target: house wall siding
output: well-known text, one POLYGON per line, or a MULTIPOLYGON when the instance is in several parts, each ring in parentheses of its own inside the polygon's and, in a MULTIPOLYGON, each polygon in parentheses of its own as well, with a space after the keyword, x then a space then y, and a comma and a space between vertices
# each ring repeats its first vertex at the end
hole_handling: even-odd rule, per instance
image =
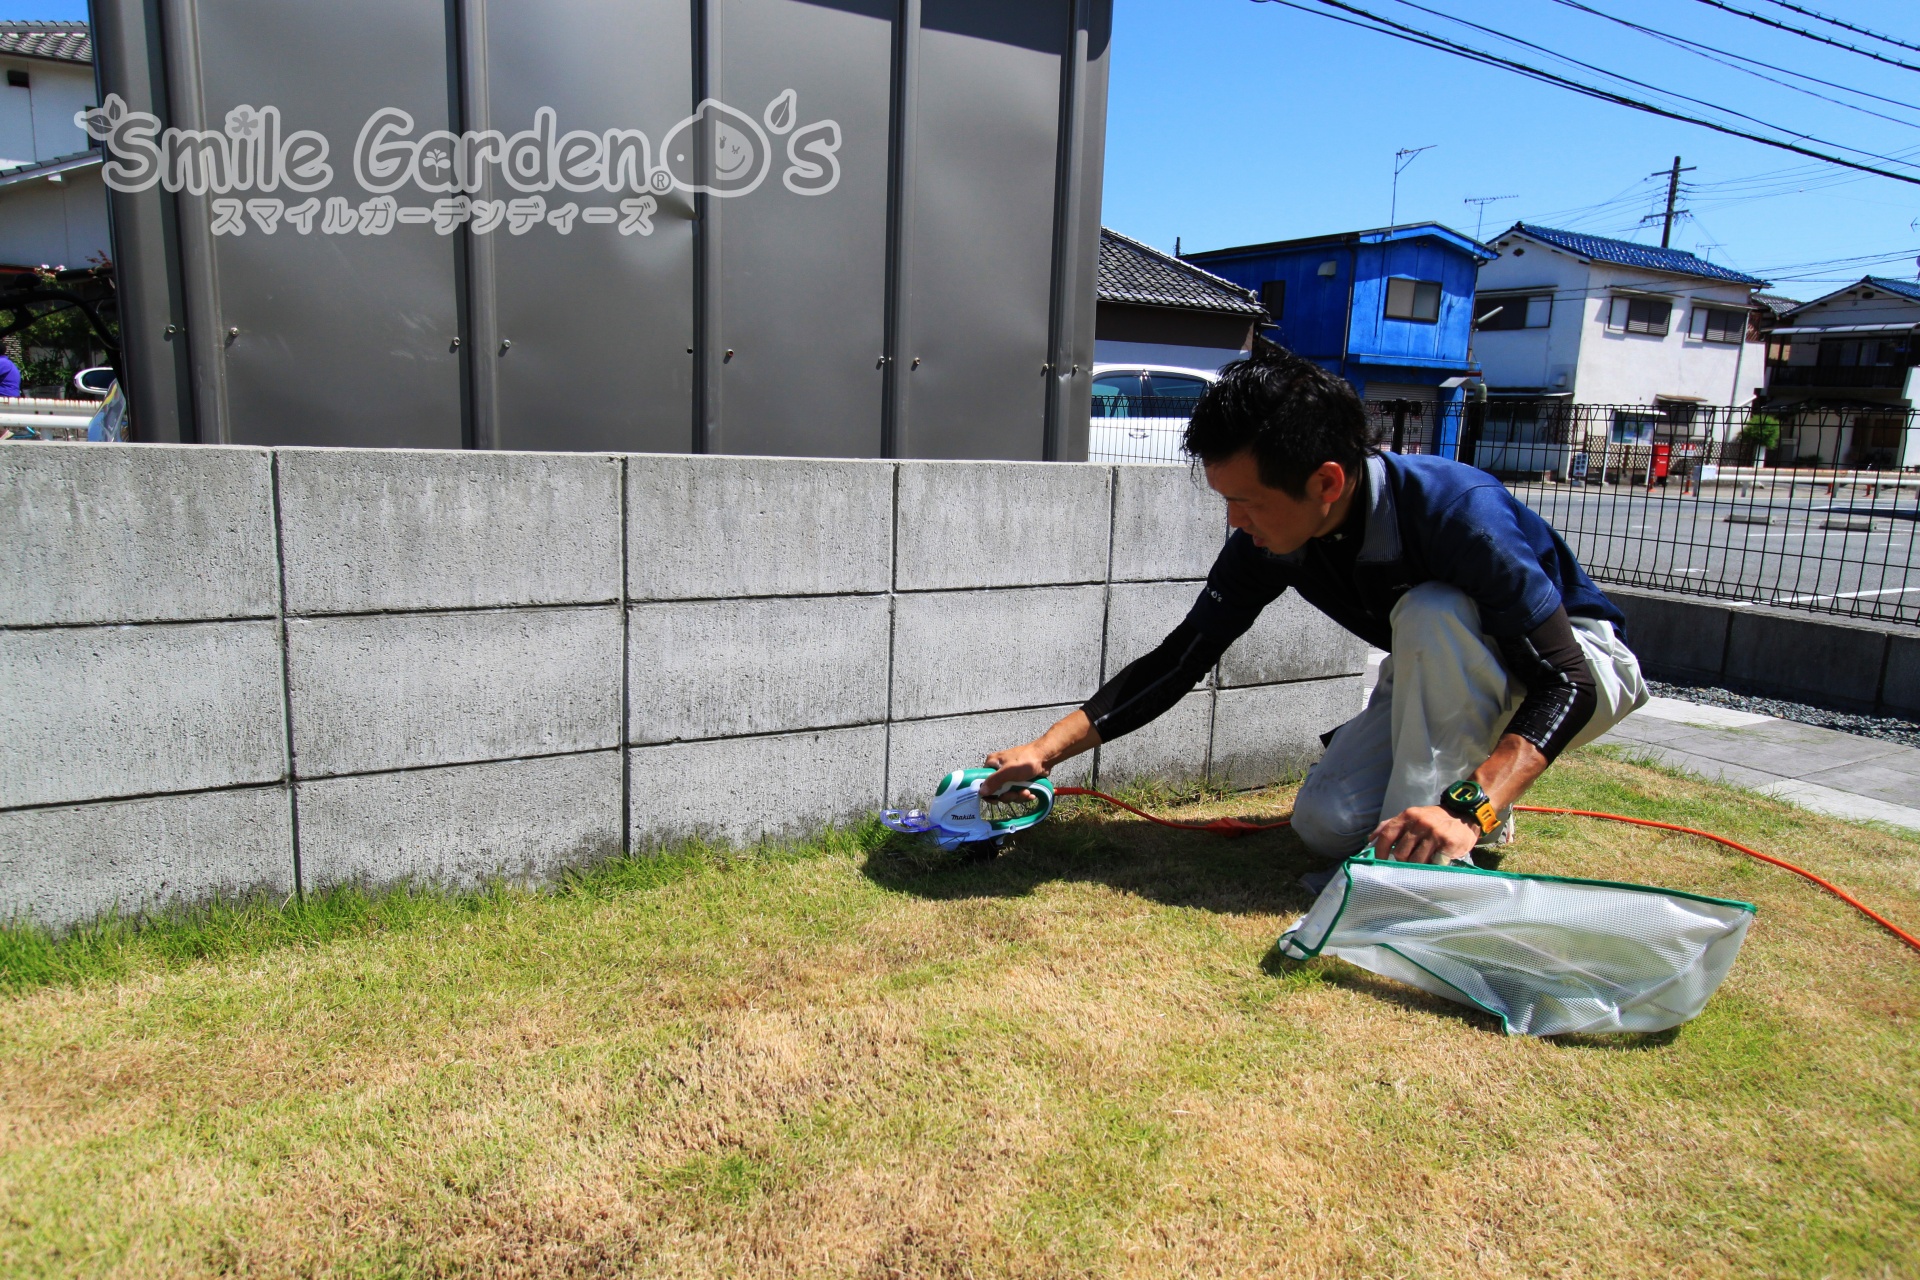
POLYGON ((1571 393, 1579 402, 1594 404, 1652 405, 1660 397, 1696 398, 1715 405, 1745 401, 1761 380, 1757 344, 1707 342, 1686 336, 1695 305, 1748 310, 1749 288, 1601 263, 1588 263, 1572 255, 1515 237, 1479 274, 1480 311, 1486 308, 1485 294, 1509 290, 1553 289, 1555 296, 1552 320, 1547 328, 1475 332, 1474 350, 1491 388, 1538 387, 1550 393, 1571 393), (1617 291, 1664 296, 1673 306, 1667 335, 1630 334, 1607 327, 1609 303, 1617 291))
POLYGON ((1386 364, 1403 360, 1409 364, 1458 367, 1467 351, 1477 263, 1458 250, 1432 240, 1408 240, 1361 246, 1358 255, 1348 352, 1353 356, 1386 364), (1396 276, 1441 283, 1440 313, 1436 323, 1387 319, 1384 308, 1388 281, 1396 276))

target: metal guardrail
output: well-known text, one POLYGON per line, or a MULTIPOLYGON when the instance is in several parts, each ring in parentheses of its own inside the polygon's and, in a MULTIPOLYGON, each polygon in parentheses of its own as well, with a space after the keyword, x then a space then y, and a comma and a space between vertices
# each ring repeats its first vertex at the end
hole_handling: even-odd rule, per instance
MULTIPOLYGON (((1377 447, 1460 458, 1495 474, 1560 532, 1595 580, 1896 623, 1920 623, 1920 416, 1900 404, 1772 410, 1779 438, 1765 448, 1742 437, 1757 415, 1750 407, 1670 403, 1658 405, 1580 405, 1545 399, 1477 405, 1390 402, 1367 406, 1377 447)), ((1098 462, 1182 462, 1180 439, 1193 402, 1113 398, 1095 402, 1089 459, 1098 462)))

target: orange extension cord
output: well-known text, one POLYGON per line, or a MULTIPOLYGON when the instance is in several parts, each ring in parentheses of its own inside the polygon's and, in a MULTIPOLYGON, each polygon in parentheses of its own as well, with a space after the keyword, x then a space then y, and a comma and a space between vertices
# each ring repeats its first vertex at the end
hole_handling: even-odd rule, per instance
MULTIPOLYGON (((1883 927, 1915 951, 1920 953, 1920 940, 1830 882, 1794 864, 1759 851, 1715 833, 1674 824, 1597 811, 1517 805, 1515 811, 1586 817, 1672 831, 1703 838, 1733 849, 1758 860, 1789 871, 1817 885, 1883 927)), ((1088 788, 1062 786, 1055 789, 1056 796, 1081 796, 1101 800, 1159 825, 1179 829, 1209 832, 1231 838, 1290 826, 1290 818, 1262 824, 1230 817, 1201 822, 1181 822, 1160 818, 1108 794, 1088 788)))

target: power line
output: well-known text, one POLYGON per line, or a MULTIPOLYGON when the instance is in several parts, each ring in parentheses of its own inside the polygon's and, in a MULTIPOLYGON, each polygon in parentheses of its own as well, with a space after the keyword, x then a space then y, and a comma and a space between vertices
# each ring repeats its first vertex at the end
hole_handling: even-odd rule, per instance
POLYGON ((1698 0, 1698 2, 1723 11, 1740 16, 1773 28, 1801 36, 1810 40, 1849 51, 1876 61, 1914 71, 1920 72, 1920 66, 1893 58, 1812 32, 1730 5, 1721 0, 1698 0))
POLYGON ((1554 0, 1558 4, 1622 26, 1729 68, 1807 96, 1894 123, 1913 127, 1913 122, 1820 93, 1751 69, 1757 67, 1913 111, 1920 110, 1910 103, 1725 50, 1718 50, 1713 47, 1674 33, 1662 31, 1592 7, 1577 0, 1554 0))
POLYGON ((1768 0, 1768 2, 1824 23, 1900 47, 1920 51, 1920 44, 1913 43, 1837 19, 1783 0, 1768 0))
POLYGON ((1669 119, 1695 125, 1832 164, 1920 186, 1920 177, 1894 172, 1689 115, 1564 77, 1558 74, 1480 50, 1396 22, 1336 0, 1317 0, 1322 5, 1354 14, 1370 21, 1360 21, 1326 13, 1298 0, 1254 0, 1258 3, 1273 3, 1425 47, 1503 69, 1580 94, 1669 119))
POLYGON ((1621 82, 1746 120, 1758 125, 1826 146, 1835 147, 1888 163, 1898 163, 1889 156, 1819 138, 1775 124, 1744 112, 1671 90, 1574 58, 1528 40, 1430 8, 1414 0, 1393 0, 1403 6, 1468 27, 1621 82))

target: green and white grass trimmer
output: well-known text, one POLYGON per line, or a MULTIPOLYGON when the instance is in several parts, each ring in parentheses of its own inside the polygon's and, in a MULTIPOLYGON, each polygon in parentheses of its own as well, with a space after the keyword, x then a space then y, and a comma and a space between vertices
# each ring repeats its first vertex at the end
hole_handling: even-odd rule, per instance
POLYGON ((1051 780, 1042 778, 1013 785, 1030 793, 1037 800, 1037 808, 1008 817, 995 817, 990 810, 1004 805, 989 796, 981 796, 980 787, 995 771, 989 768, 977 767, 952 771, 941 780, 927 808, 904 811, 892 809, 881 811, 881 820, 888 828, 901 833, 927 836, 941 848, 948 850, 984 842, 997 843, 1044 820, 1052 810, 1055 794, 1051 780))

